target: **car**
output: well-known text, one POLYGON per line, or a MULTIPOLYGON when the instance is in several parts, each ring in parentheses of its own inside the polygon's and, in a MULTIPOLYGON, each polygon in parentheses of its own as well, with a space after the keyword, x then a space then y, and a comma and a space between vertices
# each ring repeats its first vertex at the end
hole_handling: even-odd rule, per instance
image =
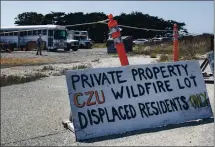
POLYGON ((142 45, 147 42, 149 41, 146 39, 136 39, 138 40, 134 40, 133 43, 137 45, 142 45))
POLYGON ((172 37, 164 37, 163 36, 162 41, 172 41, 172 37))
POLYGON ((152 38, 152 42, 158 42, 162 41, 162 38, 152 38))

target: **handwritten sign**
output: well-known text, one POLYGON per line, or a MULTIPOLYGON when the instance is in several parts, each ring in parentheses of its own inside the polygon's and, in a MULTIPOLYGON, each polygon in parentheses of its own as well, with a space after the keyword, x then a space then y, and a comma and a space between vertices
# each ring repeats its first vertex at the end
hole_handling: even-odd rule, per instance
POLYGON ((209 63, 212 74, 214 75, 214 51, 212 51, 208 53, 207 56, 209 63))
POLYGON ((157 127, 169 124, 176 124, 192 120, 207 118, 213 116, 207 92, 198 61, 185 61, 183 62, 165 63, 141 65, 131 65, 123 67, 90 69, 82 70, 75 70, 67 71, 66 76, 67 83, 75 132, 76 138, 78 141, 112 134, 116 134, 140 129, 157 127))

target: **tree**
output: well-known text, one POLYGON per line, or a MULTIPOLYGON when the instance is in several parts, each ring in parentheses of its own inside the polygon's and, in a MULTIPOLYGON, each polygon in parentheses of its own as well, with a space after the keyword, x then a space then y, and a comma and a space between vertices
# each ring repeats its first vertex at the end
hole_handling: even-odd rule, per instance
POLYGON ((36 12, 25 12, 23 13, 18 15, 15 19, 15 24, 20 25, 41 25, 42 23, 42 19, 45 17, 41 14, 37 14, 36 12))
MULTIPOLYGON (((132 29, 123 27, 122 34, 124 36, 131 36, 135 39, 136 38, 151 38, 157 36, 164 36, 167 34, 172 34, 173 26, 176 22, 180 34, 185 34, 189 32, 185 28, 186 24, 183 22, 179 22, 172 20, 166 20, 159 18, 155 16, 151 16, 147 14, 143 14, 142 12, 131 12, 130 14, 122 13, 114 18, 118 21, 118 24, 143 28, 162 30, 170 30, 168 31, 160 31, 132 29)), ((97 12, 89 13, 84 14, 83 12, 70 13, 66 14, 63 12, 51 12, 44 16, 35 12, 26 12, 18 15, 15 19, 15 24, 22 25, 38 25, 42 24, 47 25, 45 24, 66 25, 71 25, 99 21, 107 19, 107 15, 101 12, 97 12)), ((107 24, 92 24, 90 25, 70 26, 66 28, 69 30, 84 30, 88 31, 90 38, 96 42, 105 42, 109 32, 107 24)))

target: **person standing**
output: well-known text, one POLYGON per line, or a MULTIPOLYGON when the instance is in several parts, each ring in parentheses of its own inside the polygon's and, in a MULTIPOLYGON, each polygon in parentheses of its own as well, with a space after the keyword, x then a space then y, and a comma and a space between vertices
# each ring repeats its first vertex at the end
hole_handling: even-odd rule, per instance
POLYGON ((42 47, 41 49, 42 45, 42 41, 43 43, 42 36, 40 33, 39 36, 37 40, 37 51, 36 55, 38 55, 39 51, 41 56, 42 55, 41 51, 42 53, 42 47))

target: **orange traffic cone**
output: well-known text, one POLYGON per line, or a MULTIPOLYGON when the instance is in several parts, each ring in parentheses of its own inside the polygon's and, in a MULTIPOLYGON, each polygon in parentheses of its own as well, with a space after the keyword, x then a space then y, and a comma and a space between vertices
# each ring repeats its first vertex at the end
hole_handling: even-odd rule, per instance
POLYGON ((119 30, 117 21, 113 19, 113 15, 111 13, 109 16, 108 14, 109 23, 108 21, 108 26, 110 30, 110 32, 114 41, 117 52, 122 66, 130 65, 129 64, 128 59, 126 53, 124 45, 122 40, 121 39, 121 35, 120 30, 119 30))

